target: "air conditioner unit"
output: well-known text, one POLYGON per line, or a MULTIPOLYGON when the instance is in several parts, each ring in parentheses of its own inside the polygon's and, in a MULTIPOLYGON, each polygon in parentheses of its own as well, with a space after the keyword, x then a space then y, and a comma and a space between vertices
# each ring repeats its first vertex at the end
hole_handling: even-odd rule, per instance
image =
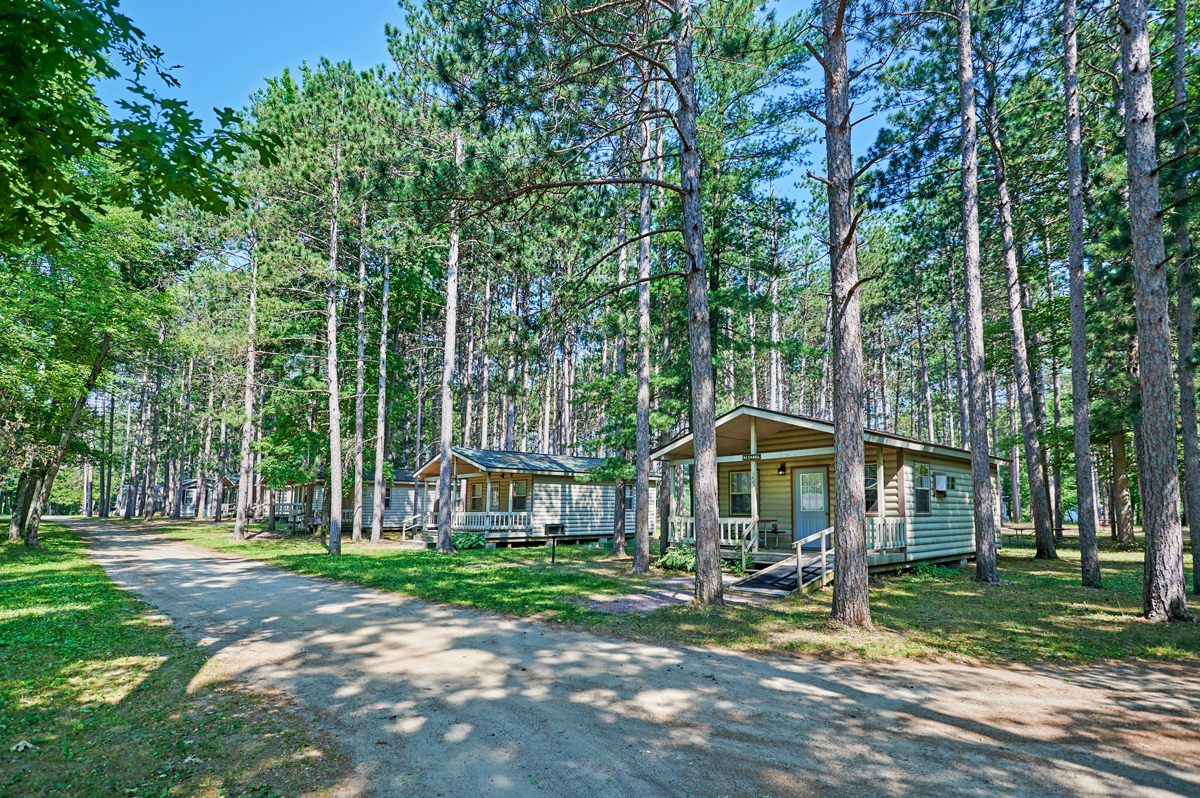
POLYGON ((946 493, 948 486, 948 475, 941 473, 934 473, 933 476, 934 490, 939 493, 946 493))

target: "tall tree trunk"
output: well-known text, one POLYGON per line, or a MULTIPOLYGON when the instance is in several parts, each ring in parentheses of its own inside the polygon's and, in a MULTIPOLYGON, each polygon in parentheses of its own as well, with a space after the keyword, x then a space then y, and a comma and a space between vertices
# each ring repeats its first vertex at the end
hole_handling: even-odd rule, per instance
MULTIPOLYGON (((651 525, 649 480, 650 470, 650 343, 651 329, 650 306, 650 282, 651 266, 650 238, 652 219, 651 185, 643 182, 640 187, 639 226, 637 309, 638 307, 638 355, 637 366, 635 468, 635 545, 631 573, 645 573, 649 570, 651 525)), ((651 111, 649 90, 643 90, 641 105, 642 124, 641 175, 645 180, 653 177, 653 141, 649 116, 651 111)))
POLYGON ((356 384, 353 505, 352 542, 362 542, 363 510, 364 451, 365 445, 365 347, 366 323, 365 315, 366 293, 366 259, 367 211, 365 201, 360 210, 360 244, 359 251, 356 359, 356 384))
POLYGON ((14 495, 14 501, 10 517, 8 539, 10 543, 14 543, 22 539, 31 499, 36 486, 36 480, 31 470, 25 469, 20 473, 14 495))
MULTIPOLYGON (((384 521, 384 472, 386 437, 387 377, 387 364, 390 280, 390 251, 385 249, 383 261, 383 275, 379 354, 378 363, 378 386, 376 412, 375 456, 373 484, 373 512, 371 530, 371 543, 380 544, 384 521)), ((414 510, 418 506, 414 502, 414 510)))
POLYGON ((858 218, 853 209, 854 183, 851 143, 850 97, 846 28, 844 24, 845 0, 822 0, 822 25, 825 80, 825 131, 828 177, 827 184, 831 273, 830 315, 833 340, 833 418, 835 439, 833 509, 835 561, 831 619, 835 623, 853 627, 871 627, 867 568, 863 386, 863 365, 856 229, 858 218))
POLYGON ((1146 0, 1120 0, 1120 18, 1125 107, 1126 161, 1129 185, 1129 206, 1139 354, 1140 407, 1145 459, 1138 459, 1145 540, 1143 612, 1151 620, 1189 619, 1183 575, 1182 533, 1179 512, 1178 462, 1172 372, 1172 352, 1167 281, 1163 266, 1166 261, 1159 193, 1152 69, 1146 0))
MULTIPOLYGON (((142 487, 143 499, 143 515, 146 520, 151 520, 156 510, 158 464, 159 428, 162 386, 161 359, 159 357, 155 370, 155 381, 154 396, 151 412, 151 429, 149 446, 147 448, 147 458, 146 471, 142 487)), ((161 345, 163 338, 163 330, 160 324, 159 340, 161 345)))
POLYGON ((964 273, 969 381, 970 429, 976 557, 976 579, 990 583, 998 583, 993 498, 987 429, 987 394, 984 354, 983 321, 978 212, 978 166, 970 11, 968 0, 955 0, 958 23, 958 69, 961 124, 961 162, 963 189, 963 227, 964 273))
MULTIPOLYGON (((626 486, 624 480, 617 480, 615 489, 614 521, 611 554, 616 557, 624 557, 626 548, 626 531, 625 494, 626 486)), ((618 385, 623 385, 627 372, 627 351, 626 328, 627 322, 623 301, 618 293, 618 310, 614 345, 615 369, 618 385)), ((618 260, 616 280, 618 285, 624 285, 628 280, 627 257, 627 213, 624 201, 621 201, 618 209, 617 232, 618 260)), ((627 458, 629 452, 623 448, 620 454, 623 459, 627 458)), ((623 162, 619 174, 625 175, 623 162)), ((622 158, 624 158, 624 141, 622 147, 622 158)), ((646 169, 647 164, 643 163, 641 168, 646 169)))
POLYGON ((489 449, 491 445, 491 434, 490 415, 491 411, 490 380, 491 379, 489 349, 491 337, 492 300, 491 293, 492 281, 490 273, 485 279, 484 310, 484 329, 480 357, 483 384, 482 388, 481 413, 480 448, 489 449))
POLYGON ((1011 342, 1028 482, 1030 487, 1030 508, 1035 530, 1037 559, 1053 559, 1057 557, 1041 450, 1024 326, 1021 288, 1013 226, 1012 208, 1008 189, 1007 172, 1001 143, 995 95, 993 91, 987 105, 987 131, 996 160, 995 175, 1000 215, 1002 246, 1006 280, 1011 342))
MULTIPOLYGON (((1197 426, 1194 350, 1194 302, 1195 280, 1188 217, 1183 213, 1175 213, 1173 227, 1176 252, 1177 298, 1177 327, 1180 412, 1186 516, 1188 524, 1192 556, 1193 593, 1200 596, 1200 437, 1197 426)), ((1185 0, 1175 0, 1173 95, 1177 129, 1174 144, 1175 158, 1183 159, 1188 151, 1190 136, 1186 116, 1188 108, 1187 82, 1188 50, 1186 19, 1187 4, 1185 0)), ((1182 203, 1190 188, 1187 180, 1180 180, 1174 200, 1182 203)))
MULTIPOLYGON (((191 389, 194 370, 194 358, 189 358, 188 371, 186 381, 181 387, 180 410, 182 416, 179 458, 176 479, 177 487, 173 506, 172 517, 176 519, 180 518, 182 514, 185 489, 187 449, 190 421, 191 399, 191 389)), ((199 490, 198 483, 195 490, 199 490)))
POLYGON ((704 252, 700 156, 697 125, 698 112, 692 49, 692 12, 690 0, 674 0, 674 8, 679 20, 675 40, 675 76, 677 87, 676 119, 680 142, 681 195, 691 375, 693 448, 695 453, 693 496, 695 506, 696 564, 695 597, 700 604, 724 604, 720 565, 713 358, 704 252))
POLYGON ((773 195, 770 207, 771 239, 771 276, 769 282, 769 294, 771 306, 769 321, 769 338, 770 342, 768 376, 769 383, 768 390, 769 399, 768 406, 770 410, 778 412, 782 409, 782 361, 780 349, 781 337, 781 323, 779 305, 779 281, 780 271, 778 221, 775 202, 773 195))
POLYGON ((243 416, 241 428, 241 444, 239 466, 239 479, 235 523, 232 535, 234 540, 243 540, 245 536, 251 492, 253 454, 251 448, 254 413, 257 350, 256 346, 258 294, 258 264, 256 254, 252 251, 250 257, 251 279, 249 302, 246 350, 247 354, 243 396, 243 416))
MULTIPOLYGON (((459 229, 458 210, 456 206, 451 209, 449 245, 446 278, 446 301, 443 362, 441 382, 440 455, 440 465, 438 489, 439 500, 437 549, 439 553, 450 553, 454 551, 451 539, 453 508, 452 462, 453 418, 453 380, 457 342, 457 320, 459 284, 459 229)), ((455 133, 453 147, 456 168, 463 163, 463 142, 460 134, 455 133)))
POLYGON ((1134 515, 1129 481, 1127 456, 1124 430, 1119 429, 1111 434, 1110 443, 1113 477, 1114 509, 1113 518, 1115 535, 1119 543, 1125 546, 1135 546, 1134 527, 1134 515))
MULTIPOLYGON (((195 516, 197 520, 207 514, 210 498, 208 484, 212 454, 213 430, 213 418, 215 383, 215 376, 213 366, 210 360, 209 367, 208 387, 205 417, 204 440, 202 452, 197 471, 197 482, 195 506, 195 516)), ((218 472, 213 491, 219 490, 222 474, 218 472)))
POLYGON ((917 334, 919 376, 924 414, 923 432, 927 441, 935 441, 932 396, 926 354, 926 347, 924 331, 924 325, 921 313, 920 294, 919 289, 914 295, 914 305, 917 334))
POLYGON ((330 555, 341 555, 343 485, 342 480, 342 450, 340 388, 338 368, 338 343, 337 338, 339 305, 338 301, 340 280, 338 270, 339 242, 339 214, 341 194, 341 179, 340 172, 341 148, 339 143, 335 149, 331 181, 332 204, 329 227, 329 248, 326 320, 326 358, 330 461, 323 508, 328 520, 328 550, 330 555))
POLYGON ((33 497, 33 502, 24 531, 24 542, 26 546, 38 546, 38 536, 41 516, 43 509, 49 501, 54 482, 79 419, 95 386, 111 347, 111 334, 105 332, 102 337, 99 351, 93 362, 89 375, 67 421, 51 459, 46 467, 45 474, 33 497))
POLYGON ((505 436, 504 449, 510 451, 514 449, 515 425, 515 408, 516 394, 515 389, 516 361, 515 356, 516 346, 517 300, 515 289, 510 295, 510 311, 509 350, 508 368, 506 374, 505 393, 506 401, 505 424, 505 436))

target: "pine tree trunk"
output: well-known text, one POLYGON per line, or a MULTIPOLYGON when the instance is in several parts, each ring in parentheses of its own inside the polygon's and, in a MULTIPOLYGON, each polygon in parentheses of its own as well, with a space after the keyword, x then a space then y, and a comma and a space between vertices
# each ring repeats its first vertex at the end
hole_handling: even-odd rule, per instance
MULTIPOLYGON (((1177 298, 1177 333, 1179 364, 1180 421, 1182 442, 1185 503, 1192 555, 1193 594, 1200 595, 1200 437, 1197 426, 1194 350, 1194 308, 1195 276, 1187 214, 1175 212, 1173 228, 1176 252, 1177 298)), ((1185 0, 1175 0, 1173 98, 1175 108, 1177 131, 1174 143, 1174 157, 1182 159, 1189 149, 1190 136, 1186 116, 1188 108, 1187 84, 1188 50, 1185 0)), ((1181 180, 1175 195, 1176 202, 1182 202, 1189 192, 1189 181, 1181 180)))
POLYGON ((1178 459, 1172 373, 1172 342, 1169 321, 1169 296, 1164 265, 1166 261, 1159 193, 1152 66, 1146 0, 1120 0, 1120 18, 1125 107, 1126 161, 1129 185, 1129 207, 1139 352, 1140 413, 1145 459, 1138 459, 1145 540, 1143 612, 1150 620, 1190 620, 1183 577, 1182 533, 1179 514, 1178 459))
POLYGON ((969 411, 976 555, 976 580, 997 584, 996 544, 993 509, 994 503, 988 445, 986 380, 984 354, 983 321, 978 212, 978 171, 970 7, 967 0, 956 0, 958 27, 958 69, 961 124, 961 162, 963 189, 963 228, 964 274, 969 382, 969 411))
MULTIPOLYGON (((449 245, 446 278, 446 301, 443 362, 441 381, 440 454, 440 464, 438 490, 439 501, 437 549, 439 553, 453 553, 451 531, 454 505, 453 498, 452 442, 453 438, 453 380, 457 342, 457 318, 459 286, 459 227, 457 207, 451 209, 449 245)), ((456 166, 460 166, 463 159, 463 142, 460 134, 456 133, 454 137, 454 157, 456 166)))
MULTIPOLYGON (((197 470, 197 482, 195 506, 195 516, 197 520, 207 515, 210 498, 208 483, 212 454, 213 432, 213 418, 215 383, 215 376, 212 364, 210 361, 205 418, 204 439, 202 452, 197 470)), ((218 473, 213 489, 218 491, 223 474, 218 473)))
MULTIPOLYGON (((652 218, 651 187, 647 182, 640 185, 639 226, 637 307, 638 311, 638 353, 637 366, 635 468, 635 545, 631 573, 645 573, 649 570, 651 525, 649 477, 650 473, 650 343, 651 329, 650 306, 650 238, 652 218)), ((652 178, 654 165, 651 126, 648 116, 651 110, 649 91, 643 91, 641 106, 642 122, 641 176, 646 179, 652 178)))
POLYGON ((366 321, 365 315, 366 295, 366 256, 367 212, 365 202, 360 209, 360 246, 359 251, 356 359, 356 383, 353 502, 352 542, 362 542, 365 430, 365 349, 366 321))
POLYGON ((1134 527, 1134 515, 1129 480, 1125 435, 1123 430, 1116 430, 1110 439, 1113 479, 1114 506, 1113 519, 1116 537, 1121 546, 1135 546, 1134 527))
POLYGON ((926 440, 931 442, 935 440, 932 396, 927 361, 923 319, 921 314, 920 295, 919 291, 914 294, 914 305, 917 336, 919 377, 922 394, 922 401, 924 416, 923 432, 926 440))
POLYGON ((491 403, 490 381, 491 377, 490 369, 489 346, 491 338, 491 328, 492 306, 491 289, 492 283, 490 273, 485 280, 484 311, 484 331, 480 357, 483 384, 482 388, 481 413, 480 448, 489 449, 491 445, 491 427, 490 423, 491 403))
MULTIPOLYGON (((173 507, 172 518, 179 519, 182 515, 186 476, 186 464, 191 404, 191 390, 194 371, 194 358, 189 358, 188 372, 180 402, 182 421, 179 458, 176 480, 177 487, 173 507)), ((199 484, 195 489, 199 491, 199 484)))
POLYGON ((1006 169, 993 93, 987 105, 987 130, 996 161, 995 171, 1000 215, 1002 246, 1006 280, 1011 342, 1027 477, 1030 488, 1030 510, 1035 529, 1037 559, 1056 559, 1057 555, 1042 457, 1025 334, 1020 282, 1006 169))
MULTIPOLYGON (((142 487, 143 497, 143 515, 146 520, 150 520, 157 509, 156 505, 158 465, 159 429, 162 386, 161 357, 156 364, 154 397, 151 410, 150 441, 147 450, 147 458, 146 471, 142 487)), ((160 344, 164 336, 160 325, 160 344)))
POLYGON ((339 213, 341 194, 340 161, 341 151, 340 143, 335 149, 331 181, 332 201, 329 229, 329 265, 326 308, 326 361, 330 460, 323 507, 328 519, 328 550, 331 555, 341 555, 343 485, 342 480, 342 448, 340 390, 338 367, 338 312, 339 279, 338 270, 339 240, 339 213))
POLYGON ((251 448, 256 376, 256 360, 257 356, 256 341, 258 294, 258 263, 255 254, 251 251, 250 260, 251 274, 246 351, 247 355, 243 399, 243 419, 241 429, 241 445, 239 465, 239 479, 235 523, 232 535, 234 540, 244 540, 250 499, 252 464, 252 453, 251 448))
POLYGON ((833 342, 833 381, 834 469, 833 516, 835 559, 831 618, 834 623, 852 627, 870 627, 866 534, 863 369, 856 227, 858 219, 854 211, 854 185, 851 140, 850 94, 844 0, 822 0, 822 25, 825 78, 825 131, 828 177, 827 191, 830 228, 831 295, 830 314, 833 342))
POLYGON ((700 604, 724 604, 720 565, 713 358, 704 252, 701 183, 701 167, 697 125, 698 113, 692 50, 692 12, 690 0, 673 0, 678 20, 675 43, 675 76, 677 87, 676 123, 679 132, 682 216, 691 376, 693 446, 695 455, 693 494, 695 507, 696 563, 695 597, 700 604))
POLYGON ((371 530, 371 543, 380 544, 384 521, 384 473, 386 434, 387 380, 387 364, 390 280, 390 252, 385 249, 383 261, 383 274, 379 356, 378 361, 378 387, 376 411, 375 457, 373 487, 373 512, 371 530))

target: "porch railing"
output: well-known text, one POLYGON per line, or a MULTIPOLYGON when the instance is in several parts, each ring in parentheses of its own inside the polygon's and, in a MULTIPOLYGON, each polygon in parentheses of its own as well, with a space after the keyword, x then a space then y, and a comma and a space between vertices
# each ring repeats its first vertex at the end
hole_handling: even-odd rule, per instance
POLYGON ((829 527, 796 540, 793 545, 796 551, 797 567, 797 585, 799 589, 805 587, 806 572, 810 567, 815 566, 817 571, 817 576, 807 582, 818 581, 822 588, 832 579, 833 572, 829 565, 829 556, 834 552, 833 539, 833 528, 829 527), (803 545, 819 538, 820 552, 805 554, 802 550, 803 545))
POLYGON ((902 517, 888 518, 868 517, 866 528, 866 542, 868 551, 898 548, 905 548, 908 544, 906 519, 902 517))
MULTIPOLYGON (((488 532, 527 531, 531 529, 531 515, 527 512, 473 512, 455 511, 452 516, 451 528, 456 532, 488 532)), ((423 516, 423 525, 426 529, 438 527, 439 513, 428 513, 423 516)))
MULTIPOLYGON (((718 522, 719 545, 724 548, 742 548, 746 551, 756 552, 759 550, 758 521, 757 517, 719 517, 718 522)), ((680 541, 695 544, 695 518, 691 516, 671 516, 669 526, 669 540, 673 542, 680 541)))

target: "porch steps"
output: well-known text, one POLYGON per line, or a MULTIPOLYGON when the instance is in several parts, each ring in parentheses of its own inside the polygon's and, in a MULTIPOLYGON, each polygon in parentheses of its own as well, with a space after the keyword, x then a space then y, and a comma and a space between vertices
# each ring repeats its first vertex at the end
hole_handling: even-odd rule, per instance
MULTIPOLYGON (((797 569, 797 558, 793 555, 739 581, 730 586, 729 589, 743 592, 779 596, 788 595, 800 589, 809 590, 820 586, 821 579, 820 554, 803 557, 803 564, 797 569)), ((827 577, 832 575, 832 555, 829 554, 826 570, 827 577)))

